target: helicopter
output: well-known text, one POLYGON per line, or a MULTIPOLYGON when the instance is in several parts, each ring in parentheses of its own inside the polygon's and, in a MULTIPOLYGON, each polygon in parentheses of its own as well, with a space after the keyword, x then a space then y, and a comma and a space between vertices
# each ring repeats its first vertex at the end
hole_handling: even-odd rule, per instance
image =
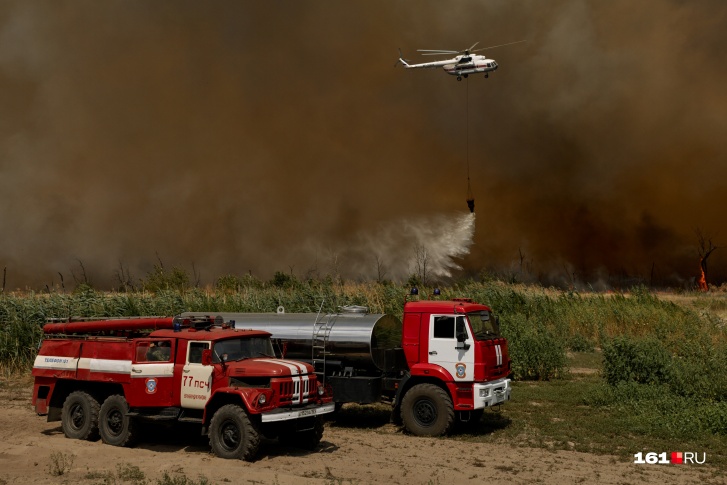
POLYGON ((406 69, 415 68, 437 68, 442 67, 448 74, 457 76, 457 80, 461 81, 463 77, 467 78, 469 74, 484 73, 485 78, 489 78, 489 73, 497 70, 499 66, 494 59, 488 59, 486 56, 472 53, 484 50, 499 47, 525 42, 524 40, 504 44, 482 48, 474 49, 479 42, 475 43, 469 48, 461 51, 443 50, 430 50, 422 49, 416 50, 424 55, 434 55, 457 54, 454 58, 426 63, 412 64, 408 61, 404 59, 400 49, 399 50, 400 56, 395 65, 402 64, 406 69))

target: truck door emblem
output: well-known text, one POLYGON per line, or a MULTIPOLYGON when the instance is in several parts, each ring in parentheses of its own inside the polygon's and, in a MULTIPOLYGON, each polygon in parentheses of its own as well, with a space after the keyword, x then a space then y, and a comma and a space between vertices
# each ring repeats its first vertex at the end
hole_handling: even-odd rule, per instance
POLYGON ((156 392, 157 388, 157 379, 155 378, 148 378, 145 382, 146 389, 146 393, 149 394, 153 394, 156 392))
POLYGON ((462 363, 459 363, 455 364, 456 374, 457 378, 462 378, 466 377, 466 364, 462 363))

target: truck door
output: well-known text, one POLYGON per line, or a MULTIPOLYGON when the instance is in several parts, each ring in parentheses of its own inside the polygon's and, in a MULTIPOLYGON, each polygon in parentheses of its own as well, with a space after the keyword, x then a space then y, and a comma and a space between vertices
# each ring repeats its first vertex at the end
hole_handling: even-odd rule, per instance
POLYGON ((210 365, 202 365, 202 351, 211 348, 210 342, 206 341, 188 341, 187 355, 181 380, 181 405, 183 408, 196 409, 204 409, 205 406, 211 394, 212 374, 214 370, 214 366, 210 365))
POLYGON ((131 395, 126 397, 131 407, 147 407, 168 406, 172 405, 174 366, 174 341, 170 339, 158 338, 160 339, 138 339, 134 341, 134 351, 131 369, 131 395))
POLYGON ((474 352, 473 339, 464 315, 430 315, 428 363, 439 365, 450 373, 456 382, 474 382, 474 352))

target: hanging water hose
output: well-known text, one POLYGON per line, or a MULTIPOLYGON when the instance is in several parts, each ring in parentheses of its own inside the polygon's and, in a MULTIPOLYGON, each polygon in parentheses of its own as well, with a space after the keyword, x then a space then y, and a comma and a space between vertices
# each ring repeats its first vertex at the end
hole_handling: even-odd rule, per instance
POLYGON ((468 81, 469 80, 465 79, 466 91, 466 156, 467 178, 467 197, 466 199, 467 205, 471 213, 475 213, 474 212, 475 203, 473 194, 471 188, 469 168, 469 118, 468 113, 469 109, 468 88, 468 81))

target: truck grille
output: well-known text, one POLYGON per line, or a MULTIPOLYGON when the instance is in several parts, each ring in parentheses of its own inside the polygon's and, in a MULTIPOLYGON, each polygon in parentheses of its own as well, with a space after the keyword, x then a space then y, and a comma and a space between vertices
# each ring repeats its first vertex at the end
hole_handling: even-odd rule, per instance
POLYGON ((294 379, 276 380, 270 384, 278 392, 280 404, 283 405, 287 404, 292 405, 304 404, 308 402, 312 390, 317 390, 317 379, 314 373, 306 376, 301 376, 301 379, 294 379))

